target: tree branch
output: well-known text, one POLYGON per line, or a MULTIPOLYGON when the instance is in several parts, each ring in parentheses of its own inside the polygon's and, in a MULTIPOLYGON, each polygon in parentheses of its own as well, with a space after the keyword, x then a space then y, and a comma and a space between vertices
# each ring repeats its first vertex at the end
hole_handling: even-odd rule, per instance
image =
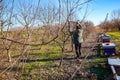
POLYGON ((50 43, 55 40, 58 36, 57 34, 53 39, 49 40, 49 41, 36 44, 32 44, 20 42, 16 40, 11 39, 3 37, 0 37, 0 39, 1 39, 13 42, 14 43, 16 43, 22 45, 37 46, 44 45, 45 45, 50 43))

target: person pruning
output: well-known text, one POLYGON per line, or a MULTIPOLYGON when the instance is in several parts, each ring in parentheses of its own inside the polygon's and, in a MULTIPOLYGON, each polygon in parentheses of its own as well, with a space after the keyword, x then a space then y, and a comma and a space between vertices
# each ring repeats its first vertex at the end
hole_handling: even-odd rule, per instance
POLYGON ((83 41, 83 28, 79 22, 80 21, 76 22, 76 26, 75 27, 76 29, 72 31, 70 31, 70 27, 69 26, 68 31, 72 36, 72 41, 75 47, 76 57, 78 59, 82 58, 81 57, 81 45, 83 41))

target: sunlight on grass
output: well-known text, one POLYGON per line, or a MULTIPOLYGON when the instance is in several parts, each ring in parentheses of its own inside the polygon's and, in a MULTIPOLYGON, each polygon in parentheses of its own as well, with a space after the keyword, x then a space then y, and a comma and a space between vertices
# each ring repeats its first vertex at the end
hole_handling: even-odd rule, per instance
POLYGON ((48 45, 42 46, 41 51, 47 51, 45 52, 52 51, 60 51, 60 47, 54 44, 55 45, 50 44, 48 45))
POLYGON ((120 32, 108 32, 106 33, 112 37, 112 38, 116 38, 120 39, 120 32))
POLYGON ((111 36, 111 41, 114 42, 116 45, 116 50, 119 54, 120 50, 120 32, 107 32, 107 34, 111 36), (113 40, 114 41, 112 41, 112 40, 113 40))
POLYGON ((106 58, 97 58, 96 57, 95 62, 103 62, 107 60, 106 58))

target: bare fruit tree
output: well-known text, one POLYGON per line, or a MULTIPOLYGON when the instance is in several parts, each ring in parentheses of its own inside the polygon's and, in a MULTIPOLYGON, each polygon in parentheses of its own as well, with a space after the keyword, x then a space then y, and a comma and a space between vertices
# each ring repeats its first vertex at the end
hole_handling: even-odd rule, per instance
MULTIPOLYGON (((68 30, 66 30, 70 27, 69 22, 71 20, 73 20, 74 21, 76 17, 77 17, 79 16, 75 15, 77 12, 79 8, 79 10, 82 9, 83 6, 87 4, 86 3, 90 2, 92 0, 86 0, 82 1, 82 0, 81 1, 79 0, 73 1, 75 0, 64 0, 62 1, 58 0, 59 4, 59 20, 60 30, 60 34, 58 38, 60 39, 58 41, 57 38, 55 42, 57 42, 61 49, 62 53, 63 53, 64 53, 65 49, 65 46, 67 42, 70 38, 69 33, 68 35, 68 30), (62 23, 64 24, 61 24, 62 23)), ((63 55, 64 54, 62 54, 60 63, 60 67, 62 65, 63 57, 63 55)))
MULTIPOLYGON (((28 76, 27 75, 27 79, 31 79, 31 73, 32 69, 31 69, 28 71, 25 70, 25 67, 28 61, 34 57, 30 58, 30 53, 32 53, 33 48, 35 49, 39 49, 40 51, 41 47, 42 47, 48 44, 50 44, 51 47, 53 45, 51 44, 56 44, 60 47, 62 54, 61 53, 61 58, 59 66, 62 66, 63 56, 66 49, 66 45, 68 44, 70 40, 70 36, 67 31, 69 25, 69 21, 76 21, 76 17, 78 17, 75 13, 79 11, 78 10, 82 9, 86 3, 88 3, 92 0, 58 0, 57 4, 50 3, 46 6, 41 4, 41 0, 36 0, 36 2, 33 1, 35 0, 16 0, 8 1, 8 3, 4 0, 0 0, 0 27, 1 31, 0 40, 0 45, 1 43, 2 47, 0 47, 0 52, 3 53, 0 57, 2 58, 0 61, 3 69, 1 70, 0 71, 0 75, 5 75, 6 78, 10 80, 12 79, 23 79, 24 72, 26 72, 28 76), (7 63, 7 61, 9 61, 8 64, 4 65, 2 64, 7 63), (17 27, 15 26, 19 25, 19 27, 17 27), (56 5, 59 4, 59 6, 56 5), (13 73, 12 71, 13 69, 13 73), (20 73, 19 71, 20 69, 20 73)), ((30 66, 33 63, 29 63, 30 66)))

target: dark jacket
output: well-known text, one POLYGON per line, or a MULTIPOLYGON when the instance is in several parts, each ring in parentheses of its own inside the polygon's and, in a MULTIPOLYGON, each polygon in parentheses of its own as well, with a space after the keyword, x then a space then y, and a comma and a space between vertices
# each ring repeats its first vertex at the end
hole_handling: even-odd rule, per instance
POLYGON ((83 32, 83 29, 81 28, 82 29, 77 29, 73 31, 68 30, 70 31, 69 32, 72 36, 73 34, 72 42, 75 44, 82 43, 83 41, 83 34, 82 36, 83 32))

